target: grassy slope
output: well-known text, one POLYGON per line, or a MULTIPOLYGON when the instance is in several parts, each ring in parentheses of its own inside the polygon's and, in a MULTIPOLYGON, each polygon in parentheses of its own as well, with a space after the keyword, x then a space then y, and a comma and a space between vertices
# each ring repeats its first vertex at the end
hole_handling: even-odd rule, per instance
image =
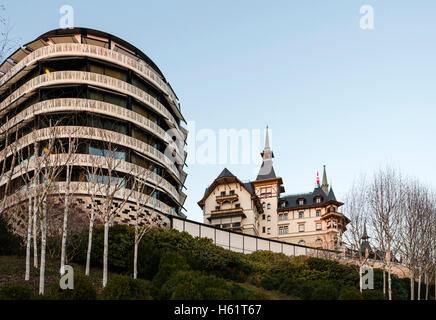
MULTIPOLYGON (((0 287, 7 283, 17 281, 24 282, 25 266, 25 257, 11 256, 0 256, 0 287)), ((60 263, 59 258, 55 260, 47 260, 45 278, 45 285, 47 289, 52 283, 59 281, 59 273, 60 263)), ((269 296, 271 300, 291 300, 295 299, 277 291, 271 291, 260 288, 248 283, 238 283, 243 287, 261 292, 269 296)), ((99 268, 91 268, 90 278, 94 285, 94 286, 99 294, 102 288, 102 270, 99 268)), ((32 264, 29 284, 34 288, 36 294, 38 292, 39 284, 39 270, 33 267, 33 256, 32 259, 32 264)), ((85 270, 84 266, 72 263, 70 264, 74 269, 74 271, 84 274, 85 270)), ((109 279, 114 273, 109 272, 109 279)))

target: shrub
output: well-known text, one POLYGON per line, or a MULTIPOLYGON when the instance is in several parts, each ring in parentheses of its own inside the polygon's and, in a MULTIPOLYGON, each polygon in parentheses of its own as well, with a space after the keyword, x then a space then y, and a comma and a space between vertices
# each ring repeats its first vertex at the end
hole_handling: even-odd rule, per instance
POLYGON ((29 300, 33 298, 33 290, 30 285, 23 283, 17 282, 13 282, 0 287, 0 300, 29 300))
POLYGON ((338 297, 338 291, 336 287, 330 283, 325 282, 321 282, 313 291, 312 296, 312 300, 336 300, 338 297))
MULTIPOLYGON (((170 250, 166 250, 161 256, 159 265, 159 269, 152 281, 151 292, 152 296, 156 298, 160 296, 160 292, 162 287, 169 278, 173 275, 180 271, 187 270, 189 269, 189 265, 186 263, 186 259, 178 253, 170 250)), ((166 297, 162 299, 169 299, 169 297, 166 297)))
POLYGON ((92 283, 88 277, 80 273, 74 273, 74 289, 60 289, 58 281, 52 284, 49 289, 49 293, 48 298, 55 300, 95 300, 97 297, 96 291, 92 283))
POLYGON ((183 271, 175 272, 161 288, 158 298, 163 300, 174 299, 180 299, 182 300, 187 299, 194 300, 198 299, 205 300, 217 300, 236 299, 232 294, 232 288, 228 285, 224 279, 212 275, 208 275, 202 272, 191 270, 183 271))
POLYGON ((342 290, 340 295, 339 296, 338 300, 363 300, 363 297, 361 293, 357 288, 351 287, 350 288, 346 288, 342 290))
POLYGON ((287 295, 297 297, 306 300, 310 300, 312 296, 312 294, 315 288, 314 286, 314 282, 312 281, 307 281, 299 279, 287 279, 280 285, 279 290, 287 295))
POLYGON ((14 233, 11 227, 2 214, 0 214, 0 255, 23 255, 24 253, 23 241, 21 237, 14 233))
MULTIPOLYGON (((115 225, 109 228, 108 243, 109 244, 108 261, 109 268, 119 272, 128 272, 129 260, 133 259, 132 254, 133 254, 134 238, 134 230, 131 226, 125 225, 115 225)), ((92 264, 95 265, 102 266, 104 246, 104 226, 100 226, 94 229, 93 235, 92 250, 91 254, 92 264)), ((83 261, 87 261, 85 256, 83 261)), ((83 254, 86 255, 86 249, 83 254)))
POLYGON ((122 275, 113 275, 109 280, 106 286, 102 291, 99 299, 108 300, 150 300, 152 299, 149 293, 148 284, 144 280, 134 279, 128 276, 122 275))
POLYGON ((378 290, 363 290, 362 295, 363 299, 366 300, 385 300, 385 298, 382 291, 378 290))

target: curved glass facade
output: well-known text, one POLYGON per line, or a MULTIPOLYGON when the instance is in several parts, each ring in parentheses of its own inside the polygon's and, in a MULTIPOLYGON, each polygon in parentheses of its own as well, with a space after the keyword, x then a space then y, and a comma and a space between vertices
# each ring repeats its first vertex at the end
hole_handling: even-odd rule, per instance
MULTIPOLYGON (((107 157, 109 152, 123 164, 117 169, 116 178, 109 178, 104 175, 98 177, 99 183, 111 183, 110 179, 128 179, 149 171, 146 192, 151 192, 153 200, 143 204, 155 211, 185 217, 181 211, 186 197, 182 190, 187 175, 183 170, 187 152, 183 150, 187 135, 177 96, 157 66, 142 52, 122 39, 100 31, 82 28, 53 30, 39 37, 13 53, 0 67, 0 166, 2 173, 0 192, 6 210, 17 205, 17 194, 24 191, 27 183, 22 174, 23 163, 30 160, 35 153, 35 145, 43 146, 48 143, 50 130, 55 123, 60 144, 68 142, 71 137, 76 141, 75 157, 71 165, 71 183, 77 185, 77 191, 73 191, 72 199, 86 205, 88 195, 84 186, 89 179, 90 167, 95 166, 98 159, 107 157), (108 145, 112 146, 114 150, 108 150, 108 145), (20 153, 20 159, 13 155, 20 153)), ((127 209, 124 214, 117 217, 118 223, 132 223, 127 209)), ((57 185, 65 184, 65 174, 61 173, 56 179, 57 185)), ((123 187, 128 189, 131 184, 127 182, 123 187)), ((63 193, 61 186, 57 192, 63 193)))

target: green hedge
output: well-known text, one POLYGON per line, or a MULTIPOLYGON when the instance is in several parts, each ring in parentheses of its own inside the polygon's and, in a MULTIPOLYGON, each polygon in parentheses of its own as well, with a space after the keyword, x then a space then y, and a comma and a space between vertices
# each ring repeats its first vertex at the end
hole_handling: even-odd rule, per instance
POLYGON ((152 299, 149 292, 149 287, 148 283, 143 280, 138 279, 134 279, 128 276, 120 275, 113 275, 108 281, 107 285, 102 291, 99 299, 106 300, 150 300, 152 299))
POLYGON ((0 214, 0 255, 10 256, 11 255, 24 255, 25 253, 24 243, 22 238, 13 232, 12 227, 8 223, 2 214, 0 214))
POLYGON ((49 299, 58 300, 94 300, 98 297, 95 289, 92 283, 87 276, 80 273, 74 272, 74 289, 61 289, 58 281, 55 282, 50 286, 48 296, 49 299))
POLYGON ((13 282, 0 287, 0 300, 29 300, 33 299, 34 295, 34 293, 32 287, 26 283, 18 282, 13 282))

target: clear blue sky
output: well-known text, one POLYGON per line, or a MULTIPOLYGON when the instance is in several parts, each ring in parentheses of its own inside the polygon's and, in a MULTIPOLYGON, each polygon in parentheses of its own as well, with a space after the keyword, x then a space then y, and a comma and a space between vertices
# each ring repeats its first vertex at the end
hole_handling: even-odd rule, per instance
MULTIPOLYGON (((246 1, 33 1, 2 1, 13 26, 13 36, 21 38, 21 45, 47 31, 58 27, 60 5, 71 4, 75 11, 75 26, 99 29, 121 37, 140 48, 160 67, 179 97, 185 119, 196 122, 197 129, 208 128, 262 129, 268 124, 273 132, 273 148, 275 155, 275 172, 283 178, 287 193, 310 191, 314 187, 316 171, 325 163, 337 197, 341 200, 355 178, 387 164, 399 167, 406 174, 415 176, 430 184, 436 181, 435 143, 436 95, 436 1, 386 0, 246 1), (365 4, 373 5, 375 15, 375 30, 359 29, 360 7, 365 4)), ((205 188, 219 173, 225 165, 191 165, 187 170, 189 175, 186 184, 188 196, 185 205, 189 219, 202 220, 201 210, 196 203, 202 196, 205 188)), ((226 165, 230 170, 244 180, 255 178, 253 165, 226 165)))

